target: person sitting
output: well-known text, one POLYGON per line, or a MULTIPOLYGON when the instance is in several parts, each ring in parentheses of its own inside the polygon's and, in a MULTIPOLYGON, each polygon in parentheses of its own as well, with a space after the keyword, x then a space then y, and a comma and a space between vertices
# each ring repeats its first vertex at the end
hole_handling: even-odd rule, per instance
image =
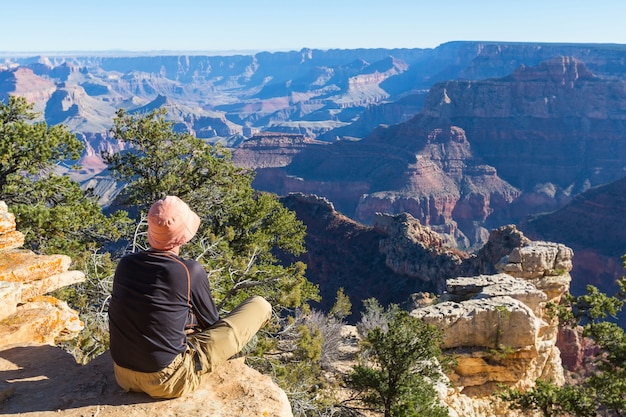
POLYGON ((183 200, 174 196, 168 196, 152 204, 148 213, 148 241, 151 249, 126 255, 120 260, 115 272, 108 314, 109 318, 110 350, 114 365, 114 373, 118 386, 127 391, 144 392, 154 398, 176 398, 194 390, 198 387, 202 375, 210 372, 241 350, 271 317, 272 307, 263 297, 255 296, 244 301, 221 319, 212 296, 207 273, 198 261, 180 258, 180 247, 194 237, 200 225, 200 219, 183 200))

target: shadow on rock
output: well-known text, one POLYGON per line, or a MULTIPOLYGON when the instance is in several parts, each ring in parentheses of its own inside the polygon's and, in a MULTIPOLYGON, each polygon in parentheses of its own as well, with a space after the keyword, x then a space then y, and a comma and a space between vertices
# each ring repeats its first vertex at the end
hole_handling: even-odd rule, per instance
POLYGON ((108 351, 86 365, 78 365, 70 354, 57 347, 45 345, 43 346, 28 346, 9 348, 0 352, 0 414, 65 410, 94 405, 125 405, 146 403, 158 401, 140 393, 126 393, 117 386, 113 372, 112 360, 108 351))

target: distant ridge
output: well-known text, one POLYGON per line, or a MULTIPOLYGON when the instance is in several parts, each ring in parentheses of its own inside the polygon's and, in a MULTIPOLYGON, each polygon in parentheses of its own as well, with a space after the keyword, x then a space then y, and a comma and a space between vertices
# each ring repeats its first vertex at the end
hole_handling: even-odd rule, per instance
MULTIPOLYGON (((80 180, 106 193, 106 188, 93 183, 108 183, 97 160, 102 150, 115 151, 121 147, 109 130, 118 108, 129 112, 165 107, 177 131, 190 133, 209 143, 220 143, 230 148, 246 168, 257 169, 255 187, 282 195, 292 191, 327 197, 344 216, 367 223, 377 211, 391 213, 407 212, 461 248, 479 248, 491 228, 516 222, 541 212, 555 212, 587 189, 619 180, 626 171, 626 44, 598 44, 452 41, 430 48, 301 49, 297 51, 256 52, 209 55, 199 51, 97 51, 88 56, 79 51, 29 56, 3 52, 0 61, 0 99, 16 94, 27 95, 49 124, 64 123, 86 143, 90 158, 82 158, 84 173, 80 180), (304 135, 300 141, 265 138, 261 141, 246 141, 261 132, 304 135)), ((577 250, 577 259, 584 259, 585 251, 577 250)))

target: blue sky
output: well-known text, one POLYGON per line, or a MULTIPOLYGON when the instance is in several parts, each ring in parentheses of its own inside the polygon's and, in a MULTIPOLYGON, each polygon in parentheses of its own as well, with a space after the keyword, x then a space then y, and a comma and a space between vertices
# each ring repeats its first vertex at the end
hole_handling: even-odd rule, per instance
POLYGON ((522 41, 529 42, 618 43, 626 44, 626 1, 534 0, 311 0, 307 1, 287 0, 179 0, 173 1, 151 0, 0 0, 1 19, 0 52, 97 51, 123 50, 132 51, 262 51, 299 50, 303 48, 432 48, 449 41, 462 40, 522 41))

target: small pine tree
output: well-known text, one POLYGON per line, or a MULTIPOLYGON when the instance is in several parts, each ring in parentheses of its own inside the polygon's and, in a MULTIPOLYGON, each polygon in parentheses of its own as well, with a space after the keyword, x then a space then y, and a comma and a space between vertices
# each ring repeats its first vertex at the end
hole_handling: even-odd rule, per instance
POLYGON ((391 307, 395 312, 385 328, 379 327, 369 330, 364 340, 364 346, 369 362, 357 365, 347 379, 347 385, 359 393, 357 399, 366 405, 383 412, 385 417, 448 416, 448 409, 437 402, 437 397, 433 384, 441 379, 440 365, 442 334, 435 327, 427 324, 403 311, 391 307))
POLYGON ((335 303, 332 307, 329 313, 329 316, 337 319, 338 320, 343 320, 351 314, 352 304, 348 296, 344 292, 344 288, 340 287, 337 292, 335 300, 335 303))

